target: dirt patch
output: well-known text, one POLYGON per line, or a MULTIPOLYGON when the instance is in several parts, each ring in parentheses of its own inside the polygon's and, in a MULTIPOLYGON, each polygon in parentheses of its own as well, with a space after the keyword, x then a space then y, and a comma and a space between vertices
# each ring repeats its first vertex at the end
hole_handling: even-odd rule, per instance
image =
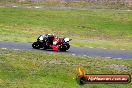
POLYGON ((60 64, 71 65, 75 65, 75 64, 68 62, 64 60, 51 59, 46 59, 48 60, 43 60, 42 63, 45 64, 60 64))
POLYGON ((117 71, 130 72, 132 71, 132 67, 123 65, 117 64, 113 64, 109 65, 106 65, 106 67, 117 70, 117 71))

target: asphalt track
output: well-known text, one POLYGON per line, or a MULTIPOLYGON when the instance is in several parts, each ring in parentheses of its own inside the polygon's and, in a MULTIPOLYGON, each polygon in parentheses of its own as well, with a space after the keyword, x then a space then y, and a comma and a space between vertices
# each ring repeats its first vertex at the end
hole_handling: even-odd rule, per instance
MULTIPOLYGON (((132 59, 132 51, 130 50, 122 50, 108 49, 97 48, 79 47, 71 46, 71 47, 67 52, 63 52, 63 53, 75 55, 91 56, 101 56, 109 58, 117 58, 122 59, 120 58, 127 59, 132 59)), ((32 48, 32 43, 15 42, 4 41, 0 41, 0 48, 10 48, 17 49, 32 50, 37 50, 32 48)), ((47 50, 39 50, 44 52, 47 50)), ((53 51, 48 51, 51 52, 53 51)))

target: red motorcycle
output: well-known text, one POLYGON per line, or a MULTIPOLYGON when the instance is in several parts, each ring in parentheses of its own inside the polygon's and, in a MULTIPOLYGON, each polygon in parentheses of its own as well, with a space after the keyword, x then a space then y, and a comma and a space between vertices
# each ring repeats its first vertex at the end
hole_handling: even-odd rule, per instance
POLYGON ((53 45, 53 41, 54 37, 55 36, 51 35, 45 34, 47 35, 40 35, 37 39, 37 41, 32 44, 32 47, 35 49, 50 49, 58 51, 67 51, 70 47, 69 42, 73 39, 65 38, 67 37, 62 38, 58 38, 59 40, 56 45, 56 46, 52 47, 53 45), (57 45, 59 47, 56 49, 57 45))

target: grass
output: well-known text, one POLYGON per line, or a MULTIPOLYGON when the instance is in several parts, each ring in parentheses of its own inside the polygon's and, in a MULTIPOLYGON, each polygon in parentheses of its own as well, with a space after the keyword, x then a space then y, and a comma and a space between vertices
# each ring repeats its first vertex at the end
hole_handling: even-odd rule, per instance
POLYGON ((63 54, 64 53, 45 52, 41 52, 25 50, 5 49, 0 49, 0 87, 3 88, 51 88, 112 88, 130 88, 132 87, 132 83, 126 84, 115 84, 117 85, 109 84, 90 84, 82 86, 80 86, 77 84, 75 79, 78 72, 79 71, 76 70, 79 64, 83 65, 85 69, 88 74, 128 74, 132 75, 132 60, 130 59, 109 59, 102 57, 79 56, 75 56, 63 54), (111 67, 115 65, 119 67, 111 67))
POLYGON ((52 33, 53 33, 61 37, 67 36, 68 37, 72 38, 73 40, 70 44, 77 46, 84 46, 89 47, 87 46, 106 48, 122 49, 126 49, 131 50, 132 48, 132 24, 132 11, 120 10, 74 10, 54 9, 32 9, 4 8, 0 8, 0 40, 14 41, 27 42, 33 42, 39 34, 52 33))
MULTIPOLYGON (((73 39, 71 44, 77 46, 84 46, 88 47, 89 46, 105 48, 124 49, 132 49, 132 19, 132 11, 120 10, 75 10, 53 9, 38 9, 6 8, 0 8, 0 41, 10 41, 29 42, 33 42, 39 34, 52 33, 56 34, 61 37, 65 36, 69 37, 73 39)), ((109 84, 91 84, 80 86, 77 84, 75 79, 78 72, 76 69, 81 64, 85 69, 87 73, 92 74, 128 74, 132 75, 132 59, 115 59, 117 58, 110 59, 103 57, 79 56, 80 55, 75 56, 67 54, 50 52, 43 52, 26 50, 6 49, 0 49, 0 88, 112 88, 132 88, 132 83, 126 84, 115 84, 117 85, 109 84)))

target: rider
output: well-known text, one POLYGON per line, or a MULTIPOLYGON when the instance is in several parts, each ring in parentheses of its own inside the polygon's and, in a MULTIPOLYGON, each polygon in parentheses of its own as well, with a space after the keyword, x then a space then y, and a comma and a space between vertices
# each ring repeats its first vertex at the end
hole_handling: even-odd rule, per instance
POLYGON ((49 45, 53 50, 58 51, 59 47, 60 46, 56 44, 59 42, 59 39, 56 35, 52 34, 47 34, 46 36, 51 38, 52 44, 49 45))

